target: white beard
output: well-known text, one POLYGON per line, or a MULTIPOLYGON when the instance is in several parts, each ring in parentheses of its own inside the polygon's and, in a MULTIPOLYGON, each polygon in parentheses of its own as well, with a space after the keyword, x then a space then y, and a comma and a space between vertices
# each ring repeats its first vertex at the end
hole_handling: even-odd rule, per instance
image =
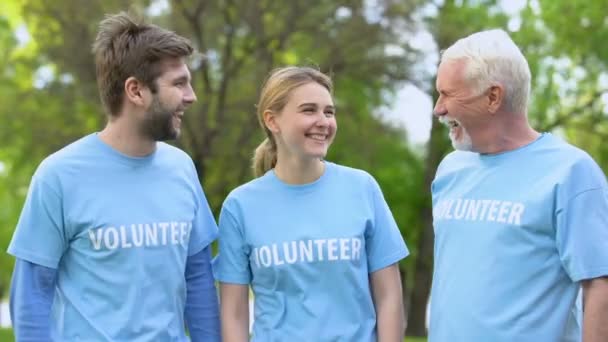
POLYGON ((465 131, 464 127, 460 126, 461 132, 461 136, 458 140, 450 130, 449 136, 451 140, 454 149, 462 151, 471 151, 473 150, 472 141, 470 136, 466 130, 465 131))

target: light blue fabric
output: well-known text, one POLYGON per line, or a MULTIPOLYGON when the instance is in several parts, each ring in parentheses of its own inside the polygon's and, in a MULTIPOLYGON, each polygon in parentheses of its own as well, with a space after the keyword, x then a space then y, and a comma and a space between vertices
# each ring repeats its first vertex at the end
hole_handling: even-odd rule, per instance
POLYGON ((582 280, 608 275, 608 188, 604 173, 587 154, 550 134, 544 134, 534 142, 516 150, 494 155, 484 155, 468 152, 453 152, 442 161, 432 186, 435 239, 435 265, 431 301, 429 342, 488 341, 496 342, 581 341, 581 307, 574 304, 582 280))
POLYGON ((15 340, 21 342, 31 342, 48 341, 50 338, 50 317, 57 272, 55 269, 37 265, 21 259, 17 259, 13 270, 10 295, 10 313, 15 340))
POLYGON ((273 170, 231 192, 223 206, 219 222, 220 229, 219 252, 214 269, 218 280, 225 283, 251 284, 255 297, 253 341, 376 341, 376 316, 369 285, 369 274, 395 263, 408 255, 408 251, 376 181, 365 172, 326 162, 325 172, 317 181, 304 185, 288 185, 278 179, 273 170))
MULTIPOLYGON (((50 337, 50 317, 56 282, 57 270, 29 262, 17 258, 12 277, 10 296, 10 313, 16 341, 27 342, 48 341, 50 337)), ((195 342, 221 342, 217 294, 211 272, 211 249, 208 245, 201 251, 187 258, 186 269, 187 299, 185 311, 185 317, 190 339, 195 342)))
POLYGON ((67 341, 90 340, 155 341, 185 341, 184 314, 186 295, 185 270, 187 256, 196 254, 212 242, 217 234, 217 228, 199 183, 192 161, 183 151, 164 143, 159 143, 154 153, 142 158, 132 158, 119 153, 102 142, 96 134, 91 134, 53 154, 43 161, 34 175, 18 225, 9 248, 9 253, 24 260, 58 270, 57 281, 52 312, 51 335, 54 340, 67 341))

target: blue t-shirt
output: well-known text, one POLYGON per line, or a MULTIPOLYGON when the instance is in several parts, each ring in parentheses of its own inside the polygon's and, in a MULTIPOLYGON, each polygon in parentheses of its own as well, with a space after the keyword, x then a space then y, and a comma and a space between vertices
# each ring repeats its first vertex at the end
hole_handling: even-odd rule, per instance
POLYGON ((491 155, 457 151, 450 154, 442 161, 432 186, 435 239, 435 264, 431 300, 429 342, 487 341, 498 342, 581 341, 580 307, 574 304, 582 280, 608 275, 608 188, 604 174, 595 162, 584 152, 547 133, 530 144, 512 151, 491 155))
POLYGON ((187 256, 199 252, 217 237, 217 227, 201 188, 192 161, 183 151, 164 143, 158 143, 155 152, 143 158, 129 157, 119 153, 101 141, 96 134, 91 134, 69 145, 45 159, 36 171, 16 230, 8 250, 10 254, 30 262, 59 270, 52 311, 51 334, 54 340, 65 341, 111 340, 116 341, 187 341, 184 331, 184 312, 186 287, 184 274, 187 256))
POLYGON ((288 185, 277 178, 273 170, 258 178, 233 190, 225 201, 220 217, 219 253, 214 270, 219 281, 226 283, 251 284, 255 299, 253 341, 376 341, 376 316, 369 285, 369 274, 395 263, 409 254, 406 246, 376 181, 366 172, 325 162, 325 172, 316 182, 303 185, 288 185))

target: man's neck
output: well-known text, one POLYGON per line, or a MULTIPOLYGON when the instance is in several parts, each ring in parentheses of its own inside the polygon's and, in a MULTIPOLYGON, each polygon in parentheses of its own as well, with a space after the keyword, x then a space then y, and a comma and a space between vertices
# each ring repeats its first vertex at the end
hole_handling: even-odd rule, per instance
POLYGON ((508 117, 480 132, 476 140, 480 143, 474 146, 475 151, 482 154, 496 154, 514 150, 529 144, 539 137, 540 133, 534 130, 529 124, 525 116, 514 116, 509 119, 510 115, 505 113, 504 117, 508 117))
POLYGON ((156 147, 156 141, 142 137, 140 132, 126 122, 119 122, 120 119, 114 121, 110 120, 104 129, 99 133, 99 137, 102 141, 123 154, 134 157, 141 157, 149 155, 155 151, 156 147))

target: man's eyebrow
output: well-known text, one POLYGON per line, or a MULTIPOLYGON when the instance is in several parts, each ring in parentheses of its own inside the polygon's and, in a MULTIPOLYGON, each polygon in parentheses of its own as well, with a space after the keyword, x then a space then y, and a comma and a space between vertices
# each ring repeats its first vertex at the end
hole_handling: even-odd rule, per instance
POLYGON ((437 93, 442 94, 449 94, 450 92, 444 88, 436 88, 437 92, 437 93))
POLYGON ((173 82, 181 82, 188 81, 188 82, 190 81, 190 77, 187 75, 182 75, 178 77, 174 79, 173 78, 173 82))

